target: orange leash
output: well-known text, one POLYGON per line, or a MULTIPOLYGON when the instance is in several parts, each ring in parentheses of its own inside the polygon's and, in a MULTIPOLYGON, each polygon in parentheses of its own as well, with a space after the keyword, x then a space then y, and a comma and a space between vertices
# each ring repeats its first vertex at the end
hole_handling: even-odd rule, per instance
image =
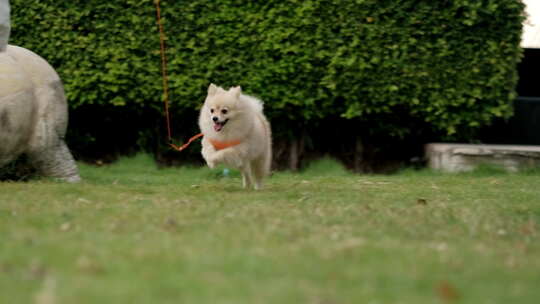
POLYGON ((191 143, 193 141, 203 136, 203 133, 200 133, 192 137, 188 140, 188 142, 181 146, 177 146, 172 143, 169 143, 170 146, 175 150, 180 152, 181 151, 188 147, 191 143))
POLYGON ((160 0, 153 0, 156 8, 156 14, 157 22, 159 30, 160 38, 160 43, 161 65, 163 85, 163 90, 164 106, 166 119, 167 133, 169 145, 172 148, 177 151, 181 151, 185 149, 193 141, 203 136, 203 134, 201 133, 191 137, 187 143, 181 146, 178 146, 172 143, 172 136, 170 119, 169 108, 169 97, 168 78, 167 65, 166 52, 165 35, 163 27, 161 20, 160 0))

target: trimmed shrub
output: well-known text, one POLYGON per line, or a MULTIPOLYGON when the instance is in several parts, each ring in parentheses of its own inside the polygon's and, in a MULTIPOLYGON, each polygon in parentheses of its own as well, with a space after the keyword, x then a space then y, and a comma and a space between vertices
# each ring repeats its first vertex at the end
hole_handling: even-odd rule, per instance
MULTIPOLYGON (((496 119, 511 116, 517 78, 516 65, 521 56, 520 41, 524 5, 518 0, 456 0, 452 1, 412 0, 294 0, 284 1, 194 0, 189 1, 161 1, 168 46, 172 115, 176 137, 186 138, 197 132, 197 113, 210 82, 223 86, 241 85, 246 92, 262 98, 273 127, 278 149, 295 151, 296 157, 303 151, 321 148, 326 140, 339 134, 351 141, 345 150, 359 145, 353 141, 358 138, 365 144, 424 138, 474 140, 474 131, 496 119), (327 138, 317 131, 331 128, 327 138), (302 146, 289 149, 289 143, 302 146)), ((97 150, 106 151, 119 142, 113 138, 131 138, 131 144, 124 143, 114 151, 121 154, 129 150, 125 146, 163 152, 163 131, 159 42, 153 0, 108 1, 104 0, 40 1, 29 5, 26 1, 12 0, 12 43, 31 49, 41 55, 56 67, 64 82, 74 117, 82 117, 87 113, 95 116, 82 126, 72 119, 70 133, 73 149, 80 154, 97 150), (115 133, 115 124, 121 125, 122 132, 115 133), (107 117, 110 124, 101 123, 107 117)))

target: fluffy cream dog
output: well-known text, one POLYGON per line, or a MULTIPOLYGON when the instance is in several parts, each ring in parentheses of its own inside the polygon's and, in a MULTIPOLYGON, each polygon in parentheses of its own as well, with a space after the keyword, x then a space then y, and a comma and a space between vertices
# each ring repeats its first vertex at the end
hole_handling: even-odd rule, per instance
POLYGON ((240 170, 242 174, 244 189, 252 186, 256 189, 261 189, 263 178, 269 174, 270 170, 272 153, 271 142, 271 130, 270 125, 263 113, 263 106, 261 101, 253 97, 242 94, 241 87, 233 87, 227 91, 211 83, 208 89, 208 94, 199 116, 199 126, 204 136, 202 142, 202 155, 211 169, 220 163, 222 163, 240 170))

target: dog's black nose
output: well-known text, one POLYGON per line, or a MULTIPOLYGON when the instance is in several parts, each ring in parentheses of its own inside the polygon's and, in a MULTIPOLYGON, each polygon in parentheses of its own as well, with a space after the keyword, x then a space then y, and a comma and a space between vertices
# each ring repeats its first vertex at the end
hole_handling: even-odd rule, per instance
POLYGON ((219 121, 218 120, 218 117, 215 116, 211 119, 215 122, 219 121))

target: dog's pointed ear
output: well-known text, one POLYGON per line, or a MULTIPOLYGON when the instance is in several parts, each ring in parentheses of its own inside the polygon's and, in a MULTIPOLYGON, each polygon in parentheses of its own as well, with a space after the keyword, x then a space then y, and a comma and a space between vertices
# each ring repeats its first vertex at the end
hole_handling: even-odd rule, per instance
POLYGON ((241 87, 240 86, 236 86, 236 87, 231 88, 231 92, 233 93, 236 98, 238 98, 240 95, 242 91, 241 87))
POLYGON ((212 82, 208 88, 208 96, 213 96, 217 93, 218 89, 218 87, 214 84, 212 82))

